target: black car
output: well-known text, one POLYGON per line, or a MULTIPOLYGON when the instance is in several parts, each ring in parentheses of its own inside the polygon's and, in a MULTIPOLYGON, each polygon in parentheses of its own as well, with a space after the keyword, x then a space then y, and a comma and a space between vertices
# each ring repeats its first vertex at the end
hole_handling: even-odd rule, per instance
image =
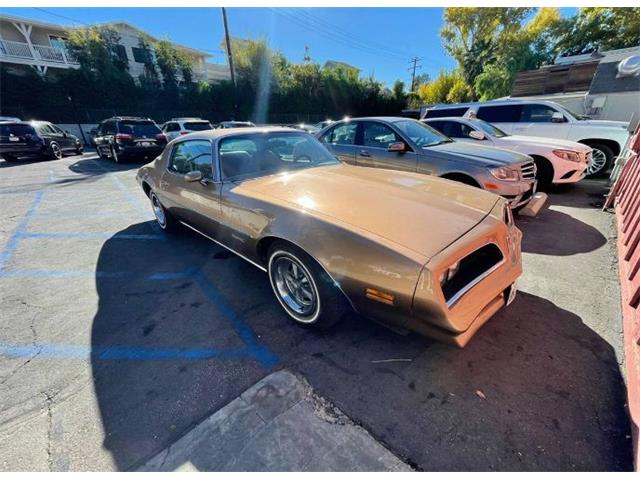
POLYGON ((167 139, 158 126, 153 120, 147 118, 133 117, 114 117, 101 122, 95 133, 94 142, 98 155, 102 158, 109 158, 116 162, 122 161, 128 158, 143 158, 147 160, 152 160, 162 152, 167 143, 167 139))
POLYGON ((16 122, 0 122, 0 155, 7 161, 15 161, 21 158, 28 158, 57 159, 62 158, 64 153, 70 153, 81 154, 83 149, 82 141, 77 137, 49 122, 41 121, 32 121, 28 122, 18 121, 16 122))

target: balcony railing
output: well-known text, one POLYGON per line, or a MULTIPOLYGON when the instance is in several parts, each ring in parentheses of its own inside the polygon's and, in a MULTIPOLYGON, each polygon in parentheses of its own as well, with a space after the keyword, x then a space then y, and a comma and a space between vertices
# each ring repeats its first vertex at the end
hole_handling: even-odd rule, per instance
POLYGON ((0 57, 10 58, 29 59, 41 62, 65 65, 78 65, 77 60, 66 50, 61 48, 42 45, 33 45, 33 53, 27 43, 5 40, 0 40, 0 57))

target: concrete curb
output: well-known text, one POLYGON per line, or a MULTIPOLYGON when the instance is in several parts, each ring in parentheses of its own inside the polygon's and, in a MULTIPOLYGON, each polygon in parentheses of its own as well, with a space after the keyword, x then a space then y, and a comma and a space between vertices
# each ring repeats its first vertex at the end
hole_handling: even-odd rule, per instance
POLYGON ((307 383, 285 369, 269 375, 247 390, 237 398, 202 422, 180 439, 147 462, 137 471, 412 471, 409 467, 379 443, 366 431, 349 420, 343 413, 315 394, 307 383))

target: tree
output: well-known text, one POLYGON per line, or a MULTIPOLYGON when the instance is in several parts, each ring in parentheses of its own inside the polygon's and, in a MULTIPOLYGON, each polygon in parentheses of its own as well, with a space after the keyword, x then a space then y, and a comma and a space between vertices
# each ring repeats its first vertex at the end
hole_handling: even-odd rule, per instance
POLYGON ((434 81, 421 85, 418 90, 418 96, 422 103, 430 104, 441 103, 451 103, 468 101, 472 99, 472 90, 460 73, 456 71, 451 72, 441 71, 434 81))
POLYGON ((564 55, 572 55, 591 52, 595 50, 606 50, 630 47, 640 45, 640 7, 623 7, 619 8, 607 7, 586 7, 580 9, 576 15, 563 22, 564 31, 558 43, 557 51, 564 55))
POLYGON ((163 39, 153 44, 157 64, 163 79, 163 85, 165 90, 174 91, 177 89, 178 81, 179 74, 186 85, 192 83, 192 59, 184 52, 176 48, 169 40, 163 39))

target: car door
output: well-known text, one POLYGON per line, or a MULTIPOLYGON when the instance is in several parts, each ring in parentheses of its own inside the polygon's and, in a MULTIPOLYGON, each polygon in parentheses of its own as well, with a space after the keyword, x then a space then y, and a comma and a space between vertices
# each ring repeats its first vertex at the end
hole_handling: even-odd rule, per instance
POLYGON ((212 146, 211 141, 204 139, 197 139, 178 142, 172 148, 166 170, 162 174, 160 186, 163 204, 175 217, 211 237, 216 237, 220 216, 220 183, 216 181, 212 159, 212 146), (201 179, 193 181, 188 180, 187 175, 197 171, 201 173, 201 179))
POLYGON ((336 125, 321 136, 320 140, 337 158, 346 163, 352 164, 356 164, 355 156, 356 148, 355 143, 357 128, 357 122, 344 122, 336 125))
POLYGON ((56 136, 58 142, 62 149, 66 150, 75 149, 75 143, 74 138, 61 128, 54 124, 47 124, 52 129, 56 136))
POLYGON ((494 125, 507 133, 514 133, 514 129, 519 123, 521 118, 522 108, 522 104, 506 104, 504 105, 486 105, 478 107, 477 118, 478 118, 494 125))
POLYGON ((554 138, 566 138, 569 130, 569 124, 563 113, 562 121, 552 119, 555 114, 562 113, 550 106, 543 104, 532 103, 523 105, 521 115, 520 122, 514 126, 513 134, 545 137, 554 138))
POLYGON ((398 170, 415 172, 417 168, 417 156, 411 149, 407 141, 388 125, 377 121, 363 121, 359 122, 359 128, 356 141, 357 145, 356 152, 356 164, 360 166, 398 170), (404 143, 409 150, 401 152, 395 151, 389 151, 389 145, 400 142, 404 143))

